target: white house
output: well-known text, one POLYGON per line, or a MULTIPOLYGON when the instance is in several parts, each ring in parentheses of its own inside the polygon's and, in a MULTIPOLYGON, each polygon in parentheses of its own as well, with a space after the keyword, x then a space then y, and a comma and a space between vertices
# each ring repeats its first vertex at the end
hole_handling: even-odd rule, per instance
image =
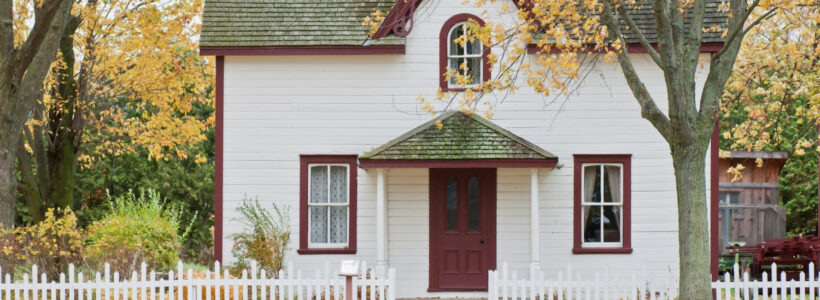
MULTIPOLYGON (((570 264, 579 271, 603 270, 640 271, 675 278, 678 273, 676 193, 670 151, 665 141, 641 114, 618 66, 601 62, 567 100, 554 103, 524 87, 497 106, 492 120, 452 111, 434 117, 419 108, 418 94, 434 95, 439 88, 449 88, 442 74, 449 60, 466 59, 484 79, 492 75, 481 57, 487 52, 452 48, 449 41, 468 19, 506 18, 499 9, 505 0, 479 9, 455 0, 256 0, 252 1, 206 0, 200 54, 216 56, 217 131, 215 257, 231 263, 229 235, 241 230, 235 209, 245 195, 291 208, 293 251, 286 257, 301 269, 323 268, 325 263, 354 258, 397 269, 400 297, 480 297, 487 294, 487 272, 505 261, 524 274, 532 263, 545 270, 563 270, 570 264), (388 13, 387 21, 371 40, 361 23, 364 17, 378 9, 388 13), (443 122, 442 130, 434 125, 436 119, 443 122)), ((657 100, 666 98, 662 73, 637 46, 630 55, 647 86, 657 100)), ((707 34, 702 53, 704 60, 721 46, 719 34, 707 34)), ((708 70, 704 67, 697 74, 702 83, 708 70)), ((637 15, 652 20, 651 12, 637 15)), ((709 5, 712 12, 720 1, 709 5)))

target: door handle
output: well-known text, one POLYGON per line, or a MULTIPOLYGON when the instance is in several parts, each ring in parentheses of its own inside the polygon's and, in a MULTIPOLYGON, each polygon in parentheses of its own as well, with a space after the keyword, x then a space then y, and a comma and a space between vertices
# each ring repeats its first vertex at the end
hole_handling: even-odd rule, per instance
POLYGON ((483 240, 484 239, 480 240, 480 244, 484 244, 486 242, 483 240))

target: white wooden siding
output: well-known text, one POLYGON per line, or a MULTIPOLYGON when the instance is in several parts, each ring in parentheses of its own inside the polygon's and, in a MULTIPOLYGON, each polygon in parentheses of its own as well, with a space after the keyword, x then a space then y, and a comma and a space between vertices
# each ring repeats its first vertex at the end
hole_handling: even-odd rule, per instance
MULTIPOLYGON (((322 268, 325 261, 337 262, 352 255, 298 255, 299 154, 360 154, 386 142, 430 119, 429 115, 422 113, 417 98, 421 93, 432 99, 438 87, 438 54, 440 26, 452 15, 467 12, 481 16, 481 10, 462 7, 461 1, 425 1, 416 16, 417 24, 406 42, 406 55, 334 56, 230 56, 225 58, 224 173, 225 240, 223 251, 226 260, 230 261, 231 242, 228 236, 241 230, 235 208, 244 195, 290 207, 293 234, 292 251, 287 257, 303 269, 322 268)), ((617 66, 600 63, 597 69, 569 99, 545 106, 552 99, 536 95, 525 87, 498 106, 493 122, 559 156, 559 167, 539 171, 541 264, 545 270, 560 270, 570 263, 580 270, 608 267, 624 270, 655 270, 677 275, 677 219, 673 170, 668 146, 648 121, 641 119, 639 109, 617 66), (581 153, 632 154, 632 255, 572 255, 572 155, 581 153)), ((390 266, 397 269, 400 297, 428 296, 428 169, 390 169, 388 173, 388 255, 390 266)), ((529 260, 529 171, 524 169, 498 169, 498 260, 508 262, 511 268, 526 272, 529 260)), ((358 169, 358 258, 375 262, 375 172, 358 169)), ((666 107, 665 85, 661 74, 645 54, 632 55, 637 70, 662 109, 666 107)), ((470 293, 444 294, 475 297, 470 293)), ((701 69, 698 76, 703 80, 706 69, 701 69)))

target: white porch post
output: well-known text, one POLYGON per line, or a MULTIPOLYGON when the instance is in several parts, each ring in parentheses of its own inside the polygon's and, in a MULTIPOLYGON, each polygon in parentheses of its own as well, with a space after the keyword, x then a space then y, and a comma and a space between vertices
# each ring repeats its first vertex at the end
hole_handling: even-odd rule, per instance
POLYGON ((382 268, 387 268, 387 224, 386 220, 387 216, 387 194, 386 169, 378 168, 377 171, 376 207, 376 245, 376 257, 377 267, 382 268))
POLYGON ((531 196, 530 231, 531 235, 530 239, 531 251, 531 263, 536 269, 540 269, 540 248, 539 207, 538 168, 530 168, 531 178, 531 196))

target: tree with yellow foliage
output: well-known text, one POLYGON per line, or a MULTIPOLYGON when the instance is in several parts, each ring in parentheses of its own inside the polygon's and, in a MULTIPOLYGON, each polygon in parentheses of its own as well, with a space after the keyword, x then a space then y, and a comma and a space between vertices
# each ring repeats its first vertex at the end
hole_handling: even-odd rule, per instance
MULTIPOLYGON (((820 15, 818 6, 800 6, 772 17, 751 30, 741 49, 734 71, 726 86, 726 90, 721 100, 721 132, 723 149, 751 151, 786 151, 791 154, 781 173, 780 184, 783 203, 787 209, 787 229, 790 234, 804 234, 817 232, 817 152, 812 150, 816 149, 818 118, 820 114, 820 48, 817 43, 820 36, 820 15)), ((730 172, 740 174, 735 166, 730 172)))
POLYGON ((166 3, 152 0, 136 1, 113 0, 107 1, 88 0, 79 7, 63 33, 57 58, 46 81, 47 91, 35 106, 23 132, 24 138, 18 145, 17 157, 21 176, 19 188, 32 219, 39 222, 46 207, 69 207, 74 204, 75 176, 77 168, 92 164, 102 155, 115 155, 132 152, 139 148, 148 149, 151 159, 187 158, 184 146, 203 140, 208 122, 191 115, 192 105, 210 102, 212 66, 196 53, 196 37, 200 26, 194 22, 203 8, 200 0, 188 0, 166 3), (106 138, 93 138, 102 135, 106 138))
POLYGON ((42 93, 43 81, 46 76, 60 41, 60 37, 70 17, 74 0, 49 0, 27 1, 32 6, 24 8, 25 11, 33 11, 33 21, 29 29, 26 23, 28 21, 18 18, 14 14, 21 14, 20 8, 11 0, 0 0, 0 224, 10 228, 14 225, 15 203, 17 192, 16 158, 22 130, 29 114, 42 93))
MULTIPOLYGON (((718 117, 719 100, 724 93, 724 86, 730 76, 744 39, 756 25, 772 17, 801 7, 816 6, 816 0, 736 0, 718 1, 696 0, 584 0, 515 0, 517 8, 502 3, 502 14, 513 13, 515 21, 486 22, 483 26, 473 22, 461 39, 462 44, 477 40, 498 50, 488 55, 493 66, 493 78, 473 86, 466 64, 447 71, 446 77, 467 89, 460 92, 439 92, 434 101, 421 99, 423 107, 432 114, 447 107, 471 113, 483 113, 486 118, 492 117, 494 103, 485 95, 507 95, 519 89, 523 81, 537 92, 547 96, 554 92, 566 95, 580 84, 589 64, 602 60, 619 65, 644 118, 649 122, 668 143, 673 161, 677 192, 680 265, 680 299, 708 299, 712 297, 710 281, 710 257, 705 173, 706 155, 718 117), (629 54, 628 41, 636 41, 652 62, 661 70, 666 87, 667 111, 660 109, 654 96, 648 91, 629 54), (654 15, 655 44, 651 44, 647 33, 632 18, 639 7, 649 7, 654 15), (720 33, 724 43, 706 59, 701 55, 704 33, 720 33), (727 17, 725 24, 705 26, 707 2, 717 6, 717 11, 727 17), (709 65, 707 77, 701 89, 697 91, 696 72, 702 65, 709 65), (539 51, 535 57, 527 56, 527 45, 535 45, 539 51)), ((381 14, 373 14, 364 24, 376 29, 385 18, 381 14)), ((465 2, 482 8, 498 0, 471 0, 465 2)), ((502 20, 510 18, 486 18, 502 20)))

